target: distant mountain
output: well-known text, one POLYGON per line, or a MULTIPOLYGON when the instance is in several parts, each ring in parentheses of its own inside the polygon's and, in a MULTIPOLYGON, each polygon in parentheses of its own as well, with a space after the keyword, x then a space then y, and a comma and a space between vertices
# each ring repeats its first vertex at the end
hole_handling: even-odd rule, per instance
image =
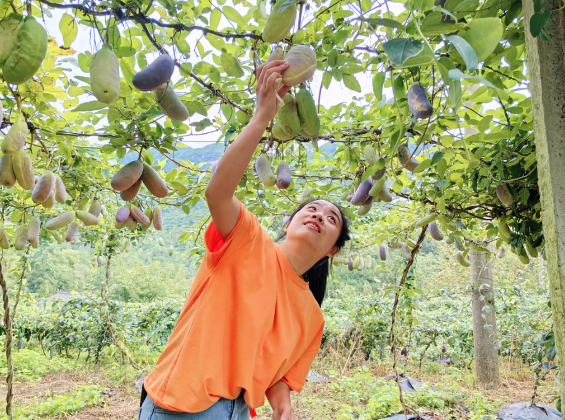
MULTIPOLYGON (((212 144, 199 148, 191 148, 193 147, 180 148, 175 152, 167 154, 172 158, 178 161, 187 160, 193 163, 210 162, 210 163, 220 158, 224 151, 224 146, 221 144, 212 144)), ((334 154, 339 144, 326 142, 320 148, 321 151, 330 157, 334 154)), ((137 152, 127 154, 121 161, 122 165, 137 159, 138 153, 137 152)), ((159 152, 154 149, 151 150, 156 161, 162 160, 163 156, 159 152)), ((167 172, 176 167, 174 163, 169 160, 165 166, 165 170, 167 172)))

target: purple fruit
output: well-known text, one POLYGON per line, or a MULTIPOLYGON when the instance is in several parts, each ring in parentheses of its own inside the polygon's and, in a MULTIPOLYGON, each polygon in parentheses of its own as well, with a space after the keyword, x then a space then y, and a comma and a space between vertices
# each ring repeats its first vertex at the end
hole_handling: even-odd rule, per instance
POLYGON ((136 88, 142 91, 151 91, 156 89, 160 86, 169 81, 174 71, 174 60, 167 54, 162 54, 154 61, 144 69, 133 76, 132 83, 136 88))
POLYGON ((217 168, 218 164, 219 161, 214 161, 211 166, 210 171, 211 171, 211 175, 213 175, 217 168))
POLYGON ((116 216, 116 222, 118 223, 122 223, 126 221, 130 215, 130 210, 129 208, 124 206, 125 207, 120 208, 117 213, 116 216))
POLYGON ((349 271, 353 271, 353 261, 351 260, 349 260, 348 265, 348 269, 349 271))
POLYGON ((347 202, 351 202, 351 201, 353 197, 352 193, 351 195, 348 195, 346 199, 347 202))
POLYGON ((284 223, 287 224, 291 221, 291 217, 287 215, 285 215, 284 218, 284 223))
POLYGON ((371 189, 373 182, 371 178, 369 177, 359 185, 351 201, 352 205, 363 205, 363 203, 368 200, 369 196, 369 192, 371 189))

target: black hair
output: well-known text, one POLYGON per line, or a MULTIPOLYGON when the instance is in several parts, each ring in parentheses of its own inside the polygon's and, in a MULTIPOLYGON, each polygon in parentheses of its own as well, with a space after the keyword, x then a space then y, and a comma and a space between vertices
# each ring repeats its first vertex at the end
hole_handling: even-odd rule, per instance
MULTIPOLYGON (((308 283, 311 291, 319 305, 321 307, 326 293, 327 281, 329 274, 329 257, 326 256, 320 260, 304 273, 303 277, 308 283)), ((329 200, 316 198, 308 198, 299 205, 293 212, 288 221, 289 223, 299 211, 309 204, 317 200, 321 200, 329 202, 337 207, 340 213, 342 222, 340 234, 334 246, 340 249, 344 246, 346 241, 350 240, 348 221, 341 207, 329 200)))

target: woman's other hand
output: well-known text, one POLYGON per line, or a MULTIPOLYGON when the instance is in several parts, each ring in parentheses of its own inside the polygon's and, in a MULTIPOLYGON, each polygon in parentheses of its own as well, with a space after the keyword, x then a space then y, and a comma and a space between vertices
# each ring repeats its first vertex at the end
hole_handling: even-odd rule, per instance
MULTIPOLYGON (((257 105, 253 119, 266 127, 270 121, 274 119, 278 109, 277 99, 275 93, 275 80, 282 77, 281 72, 288 68, 288 63, 283 60, 276 60, 262 65, 257 68, 257 88, 256 86, 257 105)), ((284 85, 279 89, 278 93, 281 98, 287 93, 290 87, 284 85)))
POLYGON ((273 420, 295 420, 295 417, 291 406, 290 403, 286 402, 281 402, 273 412, 272 419, 273 420))

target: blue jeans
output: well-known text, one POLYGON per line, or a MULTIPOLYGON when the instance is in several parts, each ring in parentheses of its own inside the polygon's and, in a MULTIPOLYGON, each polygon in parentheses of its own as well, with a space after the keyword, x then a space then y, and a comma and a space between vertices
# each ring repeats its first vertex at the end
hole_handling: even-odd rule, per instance
POLYGON ((244 392, 243 389, 239 396, 234 400, 229 400, 221 397, 216 403, 206 410, 198 413, 188 413, 172 411, 161 408, 155 405, 149 396, 146 397, 141 408, 139 410, 139 415, 138 420, 250 420, 250 410, 243 397, 244 392))

